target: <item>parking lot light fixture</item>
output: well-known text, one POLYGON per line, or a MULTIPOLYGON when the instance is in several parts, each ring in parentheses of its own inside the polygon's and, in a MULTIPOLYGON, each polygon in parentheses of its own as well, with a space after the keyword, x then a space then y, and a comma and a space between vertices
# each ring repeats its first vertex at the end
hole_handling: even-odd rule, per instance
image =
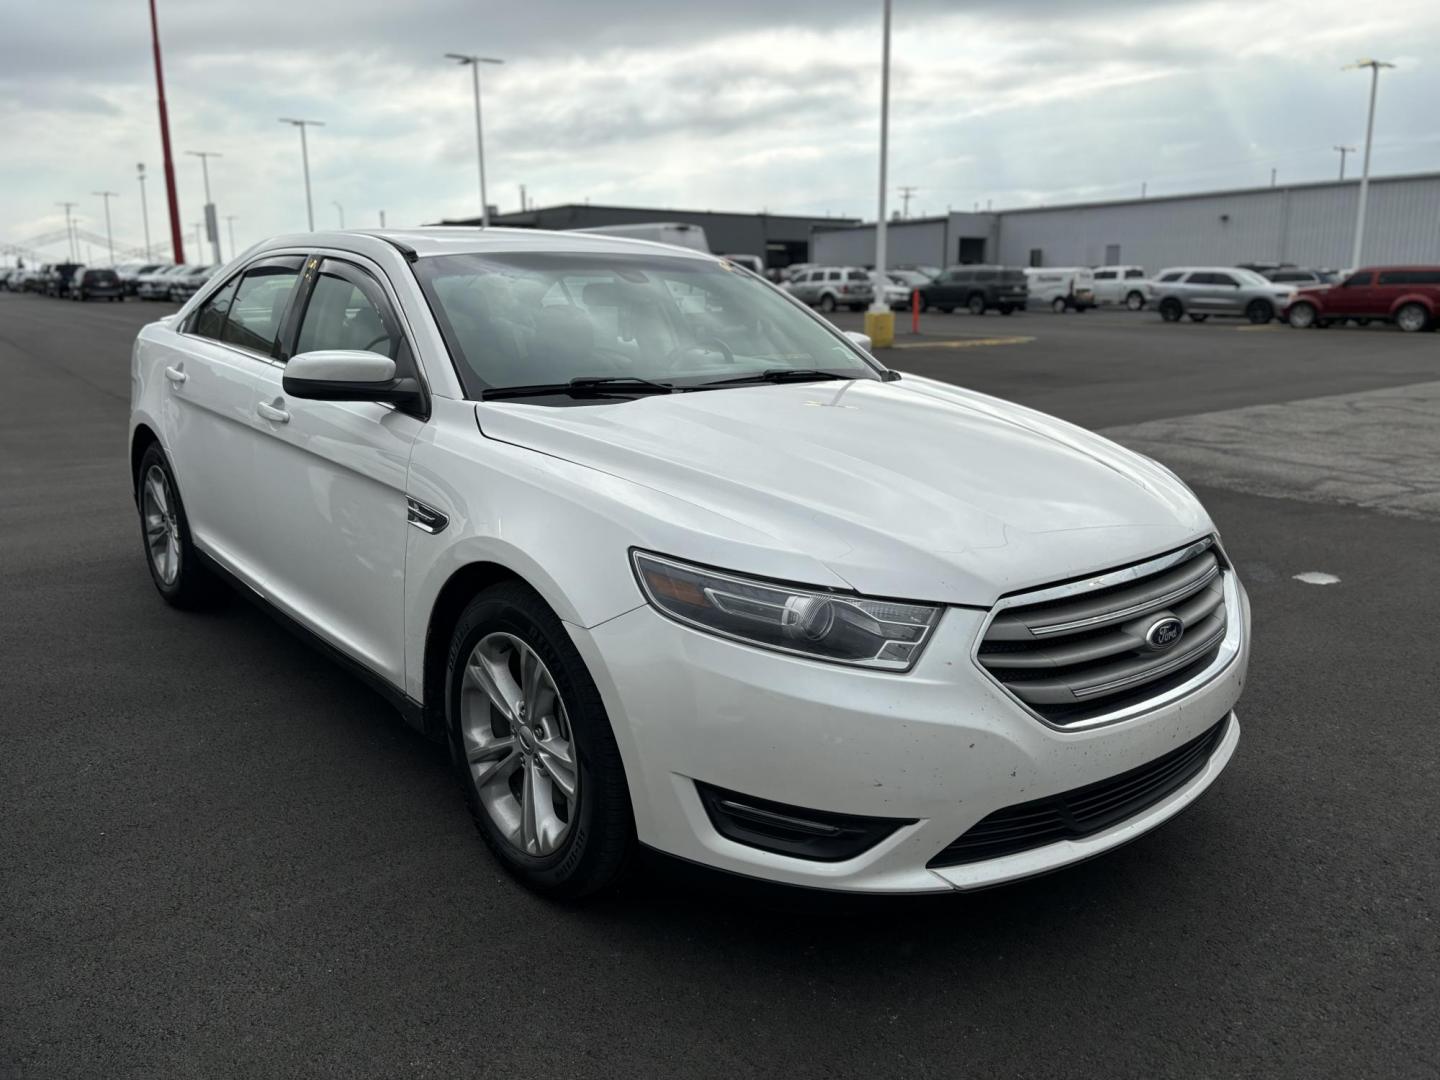
POLYGON ((1347 154, 1356 152, 1356 148, 1351 146, 1337 145, 1332 148, 1340 153, 1339 181, 1343 182, 1345 177, 1345 166, 1347 154))
POLYGON ((324 126, 324 122, 313 120, 289 118, 279 118, 279 122, 293 125, 299 129, 302 152, 302 166, 306 199, 307 217, 307 223, 309 231, 314 231, 313 205, 311 191, 310 176, 308 166, 308 149, 306 131, 307 126, 324 126))
POLYGON ((140 187, 142 218, 145 246, 145 259, 147 263, 152 259, 150 237, 148 223, 148 207, 145 188, 146 172, 144 163, 137 163, 137 175, 140 187))
POLYGON ((1374 59, 1363 59, 1346 66, 1343 70, 1371 68, 1372 76, 1362 166, 1362 174, 1358 198, 1357 213, 1351 261, 1351 268, 1358 268, 1361 264, 1364 228, 1367 202, 1373 130, 1379 71, 1383 68, 1394 68, 1394 64, 1374 59))
POLYGON ((218 222, 215 218, 208 178, 208 159, 223 157, 219 152, 186 150, 186 154, 200 158, 202 166, 202 171, 206 210, 205 210, 207 230, 213 229, 210 236, 212 244, 213 261, 218 264, 222 261, 219 237, 218 222))
POLYGON ((110 198, 116 197, 118 193, 106 190, 91 193, 95 196, 104 199, 107 244, 109 259, 109 265, 113 267, 115 263, 114 253, 113 236, 109 203, 110 198))
POLYGON ((446 58, 451 59, 463 66, 471 67, 475 113, 475 119, 480 202, 482 227, 488 227, 489 221, 485 174, 480 86, 478 73, 480 63, 499 65, 505 63, 502 59, 455 53, 446 53, 446 58))

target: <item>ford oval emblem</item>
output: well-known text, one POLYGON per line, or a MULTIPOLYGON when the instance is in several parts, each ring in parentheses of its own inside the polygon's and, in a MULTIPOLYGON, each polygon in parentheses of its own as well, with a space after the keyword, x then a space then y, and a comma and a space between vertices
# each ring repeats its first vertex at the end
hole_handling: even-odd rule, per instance
POLYGON ((1150 625, 1145 634, 1145 641, 1154 650, 1161 651, 1171 648, 1180 640, 1184 630, 1183 623, 1177 618, 1173 616, 1165 616, 1157 620, 1150 625))

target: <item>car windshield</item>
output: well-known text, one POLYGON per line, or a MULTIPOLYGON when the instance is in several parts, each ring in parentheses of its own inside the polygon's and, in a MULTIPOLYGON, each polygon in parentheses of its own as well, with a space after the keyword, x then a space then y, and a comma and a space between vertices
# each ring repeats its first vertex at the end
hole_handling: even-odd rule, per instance
POLYGON ((569 382, 573 379, 647 379, 684 388, 789 370, 825 372, 848 378, 879 378, 879 373, 846 338, 763 280, 716 261, 680 257, 549 252, 452 255, 421 259, 415 268, 471 399, 493 388, 569 382))
POLYGON ((1254 286, 1267 286, 1273 283, 1257 271, 1241 268, 1236 268, 1227 272, 1240 279, 1242 283, 1254 286))

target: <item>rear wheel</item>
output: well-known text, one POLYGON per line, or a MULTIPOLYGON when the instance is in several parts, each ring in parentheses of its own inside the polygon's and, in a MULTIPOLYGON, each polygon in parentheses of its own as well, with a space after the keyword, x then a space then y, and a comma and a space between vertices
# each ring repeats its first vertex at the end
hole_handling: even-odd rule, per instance
POLYGON ((1317 311, 1313 304, 1306 302, 1301 302, 1291 305, 1286 318, 1290 326, 1300 329, 1312 328, 1318 324, 1317 311))
POLYGON ((1409 333, 1417 332, 1426 329, 1430 319, 1429 313, 1420 303, 1405 303, 1397 312, 1395 318, 1396 323, 1402 331, 1409 333))
POLYGON ((1251 301, 1246 308, 1246 317, 1252 324, 1261 325, 1269 323, 1274 316, 1274 308, 1268 301, 1257 299, 1251 301))
POLYGON ((1057 314, 1063 314, 1066 310, 1068 305, 1065 299, 1057 296, 1051 303, 1052 311, 1057 314))
POLYGON ((1143 294, 1138 291, 1132 291, 1127 294, 1125 301, 1125 306, 1132 311, 1139 311, 1144 307, 1145 301, 1143 294))
POLYGON ((579 897, 606 887, 620 875, 633 845, 633 825, 623 764, 597 688, 559 620, 538 595, 520 583, 506 583, 480 592, 463 612, 452 635, 447 668, 446 710, 453 758, 472 816, 484 840, 505 867, 533 890, 557 897, 579 897))
POLYGON ((142 457, 137 473, 137 503, 148 565, 154 584, 164 600, 176 608, 191 609, 205 606, 215 599, 220 590, 218 579, 197 559, 183 504, 167 459, 158 443, 152 443, 142 457))
POLYGON ((977 293, 971 295, 967 301, 967 308, 972 315, 983 315, 986 308, 986 303, 983 295, 977 293))
POLYGON ((820 310, 827 313, 833 313, 836 309, 836 301, 834 296, 830 294, 826 294, 820 298, 819 305, 820 310))
POLYGON ((1183 313, 1182 306, 1179 301, 1172 298, 1167 298, 1160 303, 1158 310, 1163 320, 1171 323, 1179 321, 1183 313))

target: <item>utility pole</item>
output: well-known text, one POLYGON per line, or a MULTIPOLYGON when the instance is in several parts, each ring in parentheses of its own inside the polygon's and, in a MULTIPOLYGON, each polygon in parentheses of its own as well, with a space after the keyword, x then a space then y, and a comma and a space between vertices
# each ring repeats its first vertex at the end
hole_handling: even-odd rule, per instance
POLYGON ((909 215, 908 210, 911 198, 919 189, 914 186, 902 186, 898 187, 902 200, 902 208, 901 215, 902 219, 908 219, 909 215))
POLYGON ((299 128, 302 152, 302 164, 306 201, 308 230, 314 232, 313 204, 311 193, 310 176, 308 166, 308 149, 306 135, 306 126, 324 126, 324 122, 313 120, 285 118, 280 118, 279 122, 290 124, 299 128))
POLYGON ((212 200, 208 178, 208 159, 224 156, 217 152, 191 150, 184 153, 201 159, 205 198, 204 214, 206 230, 212 245, 213 260, 217 265, 222 261, 221 256, 218 222, 214 205, 212 200))
POLYGON ((77 254, 71 216, 72 209, 79 204, 73 202, 59 202, 55 203, 65 209, 67 246, 72 262, 77 260, 77 254))
POLYGON ((163 160, 163 172, 166 186, 174 262, 181 265, 185 261, 168 121, 168 114, 164 90, 163 73, 156 7, 156 0, 150 0, 149 4, 163 160))
POLYGON ((1373 59, 1364 59, 1347 66, 1346 70, 1367 67, 1372 70, 1372 80, 1367 121, 1361 181, 1358 200, 1357 215, 1352 252, 1351 268, 1359 268, 1361 260, 1368 193, 1370 164, 1376 98, 1378 89, 1378 78, 1381 68, 1394 68, 1393 64, 1373 59))
POLYGON ((145 185, 146 176, 144 163, 137 163, 137 174, 140 188, 143 226, 145 243, 145 257, 147 264, 152 257, 148 222, 148 209, 145 185))
POLYGON ((118 193, 106 190, 91 193, 95 196, 100 197, 104 200, 106 227, 107 245, 109 257, 109 263, 111 267, 115 266, 113 236, 111 225, 111 217, 109 203, 109 198, 116 197, 118 193))
POLYGON ((1270 171, 1270 187, 1276 187, 1277 172, 1276 168, 1272 167, 1270 171))
POLYGON ((883 0, 881 90, 878 201, 876 228, 876 256, 873 277, 873 299, 866 320, 866 327, 875 345, 882 347, 891 345, 893 338, 893 315, 886 299, 887 233, 886 207, 888 158, 888 120, 892 0, 883 0))
POLYGON ((232 260, 238 252, 238 248, 235 240, 233 224, 236 219, 236 215, 227 215, 225 219, 227 224, 228 236, 231 247, 232 260))
POLYGON ((1345 166, 1347 154, 1356 152, 1356 147, 1337 145, 1332 148, 1340 153, 1339 181, 1343 182, 1345 177, 1345 166))
POLYGON ((344 208, 340 202, 332 200, 332 204, 336 207, 338 213, 339 227, 342 231, 345 227, 344 216, 344 208))
POLYGON ((202 223, 193 223, 193 226, 196 232, 196 248, 197 254, 203 250, 202 237, 202 223))
POLYGON ((454 53, 446 53, 445 57, 454 60, 459 64, 470 66, 472 72, 479 181, 479 190, 481 206, 481 227, 489 227, 489 219, 485 177, 479 68, 482 63, 498 65, 505 63, 501 59, 454 53))
POLYGON ((382 229, 386 228, 386 215, 383 209, 379 211, 379 218, 380 226, 382 229))
POLYGON ((523 183, 519 185, 520 207, 521 213, 525 212, 527 208, 526 199, 526 187, 523 183))

